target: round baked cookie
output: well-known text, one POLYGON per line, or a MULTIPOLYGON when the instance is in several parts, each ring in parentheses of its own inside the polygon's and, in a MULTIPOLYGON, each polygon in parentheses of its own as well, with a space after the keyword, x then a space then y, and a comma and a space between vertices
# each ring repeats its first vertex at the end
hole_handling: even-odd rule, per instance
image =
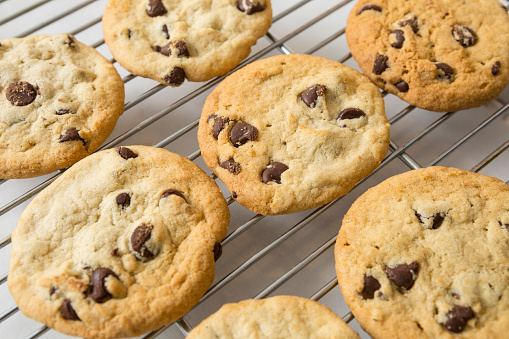
POLYGON ((509 186, 498 179, 453 168, 430 167, 397 175, 370 189, 355 201, 344 218, 335 246, 336 271, 343 296, 361 326, 374 338, 507 338, 509 327, 509 213, 509 186))
POLYGON ((216 312, 203 321, 188 334, 187 339, 217 339, 226 338, 233 339, 256 338, 262 339, 285 338, 320 339, 359 339, 357 333, 352 329, 337 315, 327 307, 312 300, 294 296, 278 296, 260 300, 246 300, 233 304, 225 304, 216 312))
POLYGON ((214 275, 214 262, 220 254, 220 242, 225 235, 229 220, 229 213, 226 202, 215 182, 189 160, 165 150, 146 146, 129 146, 97 152, 72 166, 31 202, 23 213, 12 235, 11 259, 8 286, 21 312, 30 317, 66 334, 89 338, 132 337, 153 330, 178 319, 194 306, 212 282, 214 275))
POLYGON ((365 75, 381 88, 420 108, 441 112, 461 110, 479 106, 497 97, 509 82, 509 16, 506 9, 499 0, 436 0, 431 2, 423 0, 359 0, 353 8, 348 17, 346 31, 347 42, 354 58, 365 75))
POLYGON ((109 0, 103 16, 103 29, 105 40, 112 54, 119 63, 133 74, 153 79, 165 85, 180 86, 186 78, 190 81, 205 81, 228 72, 249 55, 252 45, 267 32, 272 23, 272 12, 270 0, 116 0, 109 0))
POLYGON ((108 138, 124 108, 124 84, 113 65, 92 48, 79 42, 71 35, 65 33, 53 35, 35 35, 24 38, 0 40, 0 178, 25 178, 43 175, 68 166, 93 152, 108 138))
POLYGON ((389 127, 384 109, 384 102, 377 87, 360 73, 337 62, 315 56, 291 54, 273 57, 255 62, 231 74, 210 94, 205 103, 199 124, 198 139, 203 158, 207 164, 225 184, 238 202, 254 212, 267 215, 291 213, 323 205, 345 194, 360 180, 378 166, 388 150, 389 140, 389 127))

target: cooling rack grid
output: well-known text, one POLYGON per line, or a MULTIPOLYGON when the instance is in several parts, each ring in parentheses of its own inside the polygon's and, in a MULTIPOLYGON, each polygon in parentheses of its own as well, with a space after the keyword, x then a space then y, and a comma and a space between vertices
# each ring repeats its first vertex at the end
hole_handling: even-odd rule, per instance
MULTIPOLYGON (((387 115, 391 124, 391 149, 378 169, 356 186, 348 195, 319 208, 290 215, 265 217, 252 213, 233 201, 224 185, 216 179, 228 201, 231 214, 229 233, 223 242, 223 256, 217 261, 215 281, 197 306, 177 322, 146 335, 142 338, 184 338, 187 332, 224 303, 283 294, 297 295, 317 300, 326 305, 342 317, 364 338, 370 338, 359 327, 343 300, 335 277, 333 247, 342 218, 355 199, 366 190, 393 175, 413 169, 435 165, 452 166, 493 176, 508 182, 509 148, 509 88, 499 98, 479 108, 445 114, 424 111, 409 105, 392 95, 384 93, 387 115)), ((133 144, 154 145, 188 157, 213 177, 201 158, 196 137, 198 120, 206 97, 222 78, 203 83, 185 83, 179 88, 164 87, 151 80, 133 76, 114 61, 102 38, 101 17, 107 1, 59 1, 0 0, 0 39, 38 34, 72 33, 82 42, 92 46, 112 61, 124 80, 126 92, 125 112, 110 137, 101 149, 133 144)), ((259 40, 252 53, 239 67, 258 59, 285 53, 307 53, 339 61, 358 69, 348 50, 344 34, 346 18, 355 1, 317 0, 273 0, 274 22, 268 34, 259 40)), ((24 316, 18 310, 8 291, 6 282, 9 265, 10 236, 23 209, 36 194, 59 176, 59 172, 33 179, 0 181, 0 338, 68 338, 24 316)))

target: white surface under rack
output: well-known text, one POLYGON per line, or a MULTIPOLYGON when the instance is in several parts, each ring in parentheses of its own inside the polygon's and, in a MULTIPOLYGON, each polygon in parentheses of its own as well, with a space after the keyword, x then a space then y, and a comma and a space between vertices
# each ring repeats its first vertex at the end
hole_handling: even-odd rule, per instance
MULTIPOLYGON (((509 180, 509 108, 509 88, 499 98, 479 108, 442 114, 422 110, 409 105, 391 94, 385 95, 386 112, 391 124, 391 149, 378 169, 354 188, 348 195, 317 209, 290 215, 265 217, 254 214, 233 201, 224 185, 217 180, 228 201, 232 217, 228 235, 223 242, 223 256, 217 261, 215 281, 197 306, 177 322, 146 335, 142 338, 184 338, 187 332, 225 303, 284 294, 296 295, 314 299, 326 305, 343 318, 364 338, 370 338, 361 329, 349 311, 338 288, 334 268, 333 247, 343 216, 355 199, 369 188, 393 175, 413 169, 435 165, 451 166, 509 180)), ((38 34, 73 33, 79 41, 92 46, 113 62, 125 82, 126 95, 125 110, 113 133, 101 149, 133 144, 154 145, 188 157, 212 176, 201 158, 196 138, 197 126, 203 104, 208 94, 223 78, 219 78, 203 83, 185 83, 179 88, 165 87, 152 80, 131 75, 114 61, 103 39, 101 19, 107 1, 62 0, 52 1, 0 0, 0 39, 38 34)), ((323 0, 273 0, 274 22, 268 34, 259 40, 252 53, 239 67, 258 59, 285 53, 307 53, 339 61, 358 69, 349 52, 344 33, 347 16, 355 1, 323 0)), ((22 211, 33 197, 56 178, 59 172, 37 178, 0 181, 0 338, 69 338, 21 315, 7 289, 11 234, 22 211)))

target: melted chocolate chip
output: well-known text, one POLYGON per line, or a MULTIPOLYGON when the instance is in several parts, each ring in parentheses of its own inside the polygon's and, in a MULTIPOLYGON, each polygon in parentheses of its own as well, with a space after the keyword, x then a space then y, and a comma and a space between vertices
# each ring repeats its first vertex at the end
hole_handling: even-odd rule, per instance
POLYGON ((447 320, 443 325, 448 331, 455 333, 459 333, 463 331, 468 320, 476 316, 473 311, 470 307, 466 306, 454 305, 453 309, 446 314, 447 320))
POLYGON ((24 81, 20 81, 15 83, 11 83, 8 87, 6 91, 6 98, 10 101, 12 105, 17 106, 25 106, 33 102, 37 96, 37 92, 33 85, 24 81))
POLYGON ((73 308, 71 304, 71 300, 69 299, 65 299, 62 304, 60 308, 60 314, 61 312, 63 318, 67 320, 71 320, 75 321, 76 320, 80 320, 80 319, 73 308))
POLYGON ((214 261, 216 261, 221 257, 222 253, 222 246, 220 242, 216 242, 214 245, 213 251, 214 255, 214 261))
POLYGON ((232 196, 235 200, 237 197, 237 193, 233 191, 232 194, 232 196))
POLYGON ((318 97, 321 96, 325 96, 326 92, 326 86, 318 84, 316 84, 302 92, 300 96, 301 100, 309 107, 312 108, 316 107, 318 97))
POLYGON ((55 112, 58 115, 62 115, 74 113, 69 109, 60 109, 55 112))
POLYGON ((138 154, 137 154, 130 149, 126 147, 118 147, 116 150, 119 155, 126 160, 130 158, 134 158, 138 157, 138 154))
POLYGON ((92 293, 91 291, 90 297, 95 301, 99 303, 104 303, 112 298, 111 294, 107 290, 105 284, 105 278, 112 275, 118 279, 118 276, 111 270, 107 268, 98 268, 92 272, 91 281, 91 287, 92 293))
POLYGON ((144 259, 153 259, 154 255, 146 248, 145 243, 150 239, 153 226, 143 223, 135 229, 131 237, 131 241, 132 249, 140 255, 144 259))
POLYGON ((128 40, 129 39, 131 39, 131 29, 127 29, 128 40))
POLYGON ((388 59, 388 57, 383 55, 378 54, 375 59, 374 64, 373 72, 378 75, 382 74, 388 67, 387 63, 388 59))
POLYGON ((230 121, 230 119, 226 117, 223 117, 215 115, 212 115, 207 118, 207 121, 209 121, 213 118, 214 122, 212 130, 212 134, 213 136, 217 141, 219 133, 225 128, 225 127, 230 121))
POLYGON ((79 131, 75 128, 70 128, 63 134, 62 134, 58 140, 60 142, 74 141, 81 140, 84 144, 84 141, 79 134, 79 131))
POLYGON ((413 32, 416 33, 418 32, 418 21, 416 16, 412 14, 410 14, 405 18, 398 22, 398 26, 401 27, 410 26, 413 32))
POLYGON ((272 162, 263 170, 262 175, 262 182, 266 184, 274 180, 277 184, 281 184, 281 175, 284 171, 288 170, 288 166, 282 163, 278 162, 272 162))
POLYGON ((49 295, 51 296, 56 292, 57 288, 53 286, 52 286, 49 291, 49 295))
POLYGON ((167 13, 167 11, 163 4, 161 0, 149 0, 148 3, 147 7, 146 12, 150 17, 155 17, 163 15, 167 13))
POLYGON ((366 5, 361 8, 357 15, 359 15, 363 12, 367 10, 373 10, 378 12, 382 12, 382 8, 376 5, 368 4, 370 5, 366 5))
MULTIPOLYGON (((433 220, 432 226, 431 229, 438 229, 442 224, 444 220, 445 216, 445 214, 441 212, 438 212, 432 216, 433 220)), ((419 221, 424 224, 424 217, 423 217, 418 213, 416 212, 415 214, 419 221)))
POLYGON ((226 169, 231 173, 235 175, 241 172, 241 168, 240 164, 234 161, 234 159, 229 159, 219 164, 222 168, 226 169))
POLYGON ((508 232, 509 230, 509 224, 505 223, 507 224, 501 224, 503 223, 499 221, 499 225, 506 229, 508 232))
POLYGON ((456 41, 457 41, 464 47, 468 47, 474 45, 477 41, 478 38, 475 32, 471 29, 465 26, 461 25, 454 25, 452 30, 452 34, 456 41))
POLYGON ((183 69, 179 67, 175 67, 170 73, 164 77, 164 81, 173 86, 178 86, 182 84, 184 82, 185 78, 185 73, 183 69))
POLYGON ((237 0, 237 7, 241 12, 245 12, 246 14, 251 15, 257 12, 261 12, 262 11, 266 8, 266 4, 257 1, 243 0, 237 0))
POLYGON ((67 47, 74 48, 75 48, 75 41, 71 35, 68 35, 68 38, 70 40, 63 43, 69 46, 67 47))
POLYGON ((164 32, 166 39, 170 39, 170 36, 167 25, 166 24, 162 26, 162 31, 164 32))
POLYGON ((403 264, 397 265, 393 267, 387 266, 386 269, 386 274, 389 279, 398 287, 406 291, 412 288, 417 277, 419 265, 415 262, 408 264, 403 264))
POLYGON ((247 123, 241 121, 236 123, 233 127, 230 132, 230 139, 234 146, 238 147, 244 144, 248 141, 253 141, 257 140, 258 136, 258 130, 253 126, 247 123))
POLYGON ((438 74, 437 77, 441 80, 449 81, 449 82, 453 81, 454 73, 453 69, 447 64, 443 63, 434 63, 438 70, 438 74))
POLYGON ((348 108, 343 110, 339 113, 339 114, 337 119, 340 120, 349 119, 353 119, 360 118, 366 115, 361 109, 355 108, 348 108))
POLYGON ((374 294, 379 288, 380 290, 381 285, 377 279, 370 275, 364 275, 364 285, 363 290, 359 293, 363 299, 372 299, 374 298, 374 294))
POLYGON ((500 61, 496 61, 492 67, 491 69, 491 73, 494 75, 497 75, 499 73, 501 65, 500 61))
POLYGON ((186 200, 184 196, 180 191, 173 189, 166 189, 161 195, 161 199, 164 198, 165 198, 171 195, 176 195, 186 200))
POLYGON ((117 205, 121 206, 122 210, 123 209, 127 208, 130 204, 131 199, 129 194, 127 193, 121 193, 116 197, 116 201, 117 205))
POLYGON ((401 81, 395 84, 395 86, 399 91, 403 93, 408 91, 409 89, 409 87, 407 83, 403 80, 401 80, 401 81))
POLYGON ((177 56, 182 56, 189 57, 189 53, 188 49, 187 44, 185 41, 181 40, 176 40, 178 41, 172 41, 170 42, 166 45, 162 47, 158 46, 154 46, 154 51, 155 51, 166 56, 168 56, 172 55, 172 49, 174 48, 178 50, 178 52, 177 56))
POLYGON ((118 248, 114 248, 110 253, 111 256, 118 256, 118 252, 119 250, 118 248))
POLYGON ((392 46, 392 47, 397 49, 401 49, 405 40, 404 33, 402 30, 394 30, 389 33, 391 34, 395 34, 396 41, 390 45, 392 46))

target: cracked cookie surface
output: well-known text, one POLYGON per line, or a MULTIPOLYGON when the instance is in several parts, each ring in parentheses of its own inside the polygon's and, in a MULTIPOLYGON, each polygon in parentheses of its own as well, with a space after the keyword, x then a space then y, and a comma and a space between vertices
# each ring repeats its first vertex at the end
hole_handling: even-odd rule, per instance
POLYGON ((110 0, 105 10, 103 18, 103 30, 106 42, 111 52, 119 63, 133 74, 150 78, 166 85, 179 86, 187 79, 191 81, 205 81, 228 72, 249 55, 252 45, 267 32, 272 22, 272 12, 270 0, 186 0, 110 0))
POLYGON ((231 74, 210 94, 205 103, 199 124, 198 139, 203 158, 207 164, 226 185, 235 199, 250 210, 263 214, 280 214, 297 212, 322 205, 346 193, 361 179, 366 176, 379 165, 387 151, 389 143, 389 127, 379 89, 360 73, 337 62, 319 57, 292 54, 273 57, 255 62, 231 74))
POLYGON ((11 263, 8 286, 19 308, 24 314, 66 334, 88 338, 131 337, 154 330, 179 318, 195 305, 212 282, 214 275, 214 261, 220 256, 220 243, 228 228, 229 214, 226 202, 215 182, 189 160, 165 150, 146 146, 129 146, 99 152, 85 158, 66 171, 28 205, 12 235, 11 263))
POLYGON ((20 39, 14 38, 0 41, 0 178, 25 178, 43 175, 68 166, 90 154, 104 142, 113 130, 118 119, 124 109, 124 84, 112 64, 91 47, 84 45, 68 34, 35 35, 20 39))
POLYGON ((345 300, 361 326, 374 338, 506 338, 509 321, 509 295, 507 288, 509 280, 509 186, 498 179, 453 168, 429 167, 394 176, 369 190, 356 200, 344 218, 335 247, 336 268, 339 285, 345 300))
POLYGON ((354 58, 365 75, 381 88, 420 108, 441 112, 447 112, 477 107, 497 97, 509 82, 509 16, 506 9, 499 0, 438 0, 434 1, 420 0, 397 1, 379 0, 359 0, 350 13, 347 21, 346 34, 348 44, 354 58))

